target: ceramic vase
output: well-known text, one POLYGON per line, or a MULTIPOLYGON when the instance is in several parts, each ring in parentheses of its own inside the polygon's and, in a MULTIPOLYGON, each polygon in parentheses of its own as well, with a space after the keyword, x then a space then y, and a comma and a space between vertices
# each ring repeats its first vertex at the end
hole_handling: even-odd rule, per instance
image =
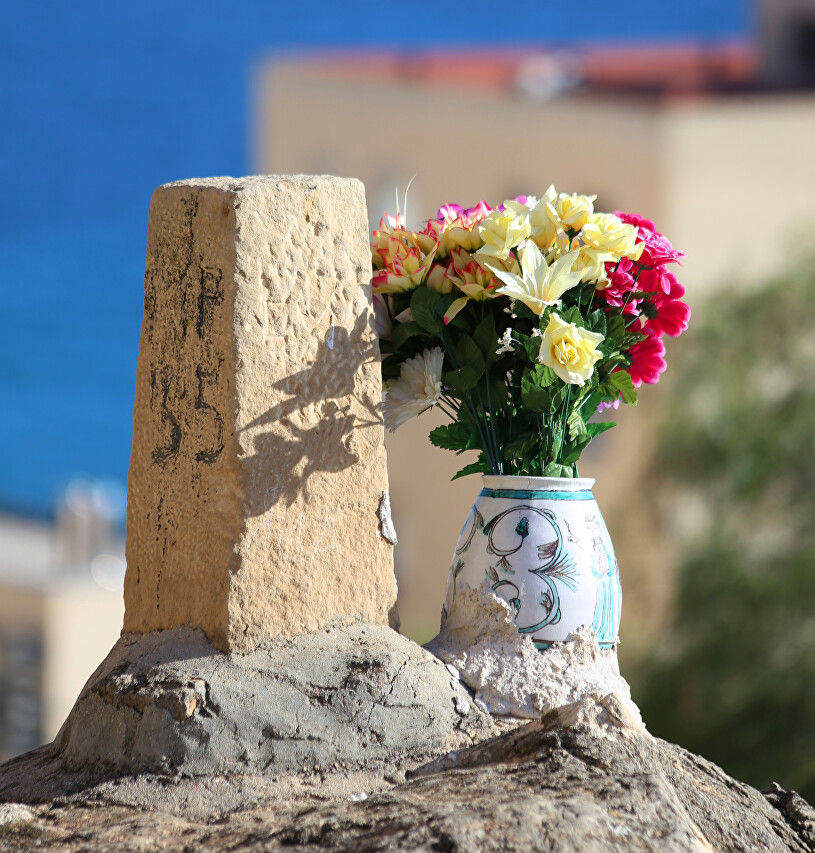
POLYGON ((617 642, 621 612, 622 596, 618 567, 609 534, 592 492, 593 479, 579 479, 484 475, 483 486, 463 526, 451 561, 442 616, 443 625, 460 588, 485 586, 510 604, 519 633, 529 636, 539 650, 549 648, 553 642, 566 640, 569 634, 585 624, 591 626, 602 649, 613 648, 617 642))

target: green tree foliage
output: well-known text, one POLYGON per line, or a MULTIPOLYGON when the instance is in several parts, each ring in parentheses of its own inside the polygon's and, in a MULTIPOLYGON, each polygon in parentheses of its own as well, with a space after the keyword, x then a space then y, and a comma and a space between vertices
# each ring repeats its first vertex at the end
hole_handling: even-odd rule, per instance
POLYGON ((662 437, 657 471, 675 483, 677 516, 695 506, 694 536, 683 536, 675 624, 635 681, 635 694, 650 730, 722 765, 727 772, 760 788, 775 780, 815 801, 815 309, 815 267, 811 260, 762 289, 721 294, 697 312, 670 411, 662 437))

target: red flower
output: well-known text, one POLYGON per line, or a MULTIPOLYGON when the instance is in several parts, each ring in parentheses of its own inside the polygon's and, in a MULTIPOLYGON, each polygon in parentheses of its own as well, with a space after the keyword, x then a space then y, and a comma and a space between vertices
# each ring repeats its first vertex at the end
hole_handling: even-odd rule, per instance
POLYGON ((635 214, 628 214, 616 210, 615 215, 620 218, 623 222, 637 226, 638 230, 637 242, 643 242, 645 246, 639 260, 640 264, 645 267, 655 268, 666 263, 678 263, 680 258, 685 256, 683 252, 676 250, 664 235, 656 231, 653 222, 635 214))
POLYGON ((687 329, 691 313, 690 307, 679 299, 685 294, 685 288, 679 283, 674 274, 665 272, 661 280, 661 287, 652 299, 653 305, 657 312, 657 316, 649 319, 647 323, 647 328, 660 338, 664 334, 675 337, 687 329))
POLYGON ((615 215, 627 224, 632 224, 640 228, 644 228, 655 232, 655 225, 653 221, 636 214, 630 214, 619 211, 615 211, 615 215))
POLYGON ((664 357, 665 349, 663 342, 650 328, 646 327, 644 331, 648 337, 630 347, 629 353, 632 359, 632 364, 627 370, 631 376, 634 386, 639 387, 643 382, 647 384, 655 384, 659 379, 659 375, 666 369, 667 365, 664 357))
POLYGON ((687 304, 679 300, 669 300, 658 307, 658 313, 656 317, 648 320, 647 330, 660 338, 664 333, 675 338, 687 329, 691 311, 687 304))
POLYGON ((629 259, 624 257, 618 262, 609 262, 605 264, 606 275, 609 280, 609 285, 599 293, 606 301, 608 305, 618 308, 624 308, 621 313, 638 316, 638 300, 632 295, 637 289, 637 283, 634 278, 638 267, 629 259))

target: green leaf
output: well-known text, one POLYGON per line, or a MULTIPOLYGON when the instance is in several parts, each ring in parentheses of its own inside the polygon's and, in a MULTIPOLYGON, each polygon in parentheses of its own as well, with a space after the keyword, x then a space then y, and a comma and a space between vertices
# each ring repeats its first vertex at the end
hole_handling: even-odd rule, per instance
POLYGON ((548 414, 551 406, 551 397, 549 392, 538 385, 535 381, 535 376, 533 370, 526 370, 521 382, 521 393, 523 406, 530 411, 542 414, 548 414))
POLYGON ((458 369, 446 372, 443 376, 443 384, 454 391, 460 394, 464 394, 473 389, 479 382, 481 374, 470 366, 466 366, 458 369))
POLYGON ((588 326, 591 331, 601 334, 605 337, 607 332, 606 312, 601 309, 597 309, 589 314, 587 318, 588 326))
POLYGON ((587 433, 593 438, 616 426, 616 422, 594 422, 586 424, 587 433))
POLYGON ((452 480, 455 480, 459 478, 473 474, 479 474, 489 473, 489 469, 486 462, 479 461, 477 462, 471 463, 465 466, 461 469, 453 476, 452 480))
POLYGON ((508 396, 509 391, 506 380, 503 377, 491 375, 490 380, 490 388, 492 396, 492 408, 498 418, 500 411, 508 406, 509 399, 508 396))
POLYGON ((569 416, 567 423, 570 441, 574 441, 579 436, 586 434, 587 430, 587 426, 582 417, 579 411, 575 410, 569 416))
POLYGON ((540 338, 519 334, 516 335, 523 350, 531 362, 536 363, 541 348, 540 338))
POLYGON ((530 308, 520 301, 516 301, 513 310, 517 318, 528 319, 537 322, 539 318, 530 308))
POLYGON ((491 311, 481 321, 476 328, 473 334, 473 339, 478 346, 484 358, 488 363, 496 361, 502 357, 497 354, 498 344, 498 336, 496 331, 494 315, 491 311))
POLYGON ((584 327, 584 321, 579 309, 576 306, 559 313, 560 318, 567 323, 574 323, 579 326, 584 327))
POLYGON ((419 335, 427 334, 425 329, 416 322, 407 322, 398 324, 394 327, 391 339, 394 348, 400 349, 405 342, 410 338, 419 335))
POLYGON ((562 383, 559 388, 552 393, 551 400, 551 409, 553 412, 561 409, 565 402, 571 391, 571 385, 564 383, 562 383))
POLYGON ((468 448, 470 437, 470 432, 457 422, 436 427, 430 432, 429 436, 431 443, 440 448, 452 450, 460 452, 468 448))
POLYGON ((537 364, 534 370, 535 385, 542 388, 547 387, 554 383, 558 377, 554 370, 549 366, 537 364))
POLYGON ((535 432, 528 432, 520 436, 505 444, 503 451, 503 458, 507 460, 524 457, 533 453, 537 448, 540 441, 539 433, 535 432))
POLYGON ((563 477, 572 478, 572 468, 569 466, 554 462, 550 462, 544 469, 541 476, 552 477, 563 477))
POLYGON ((608 376, 601 387, 601 391, 607 396, 614 398, 618 396, 622 396, 623 402, 627 404, 636 405, 637 401, 637 393, 635 389, 630 375, 625 370, 618 370, 608 376))
POLYGON ((433 335, 439 335, 443 330, 443 322, 436 309, 441 304, 441 296, 435 291, 428 287, 420 286, 413 291, 410 302, 411 313, 415 322, 423 329, 433 335))
POLYGON ((625 322, 620 314, 607 314, 606 323, 606 339, 613 339, 618 345, 622 343, 626 335, 626 331, 625 322))
POLYGON ((473 338, 466 334, 462 334, 455 347, 455 352, 459 367, 470 367, 480 376, 484 372, 486 364, 484 358, 480 349, 473 338))
POLYGON ((570 465, 577 462, 583 450, 591 440, 592 436, 585 434, 569 444, 562 456, 561 461, 564 465, 570 465))

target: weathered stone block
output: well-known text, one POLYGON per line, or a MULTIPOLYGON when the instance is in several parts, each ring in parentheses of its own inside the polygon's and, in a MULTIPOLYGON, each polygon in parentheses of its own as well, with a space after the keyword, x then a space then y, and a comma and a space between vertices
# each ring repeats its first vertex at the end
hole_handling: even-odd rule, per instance
POLYGON ((336 614, 355 616, 373 624, 394 621, 396 591, 391 544, 380 536, 378 510, 387 479, 380 406, 381 385, 369 287, 371 273, 364 191, 360 181, 330 177, 293 176, 189 180, 157 188, 150 205, 145 281, 144 315, 137 372, 132 456, 128 481, 126 608, 124 631, 142 632, 182 625, 200 627, 220 649, 244 650, 269 637, 315 629, 336 614))

